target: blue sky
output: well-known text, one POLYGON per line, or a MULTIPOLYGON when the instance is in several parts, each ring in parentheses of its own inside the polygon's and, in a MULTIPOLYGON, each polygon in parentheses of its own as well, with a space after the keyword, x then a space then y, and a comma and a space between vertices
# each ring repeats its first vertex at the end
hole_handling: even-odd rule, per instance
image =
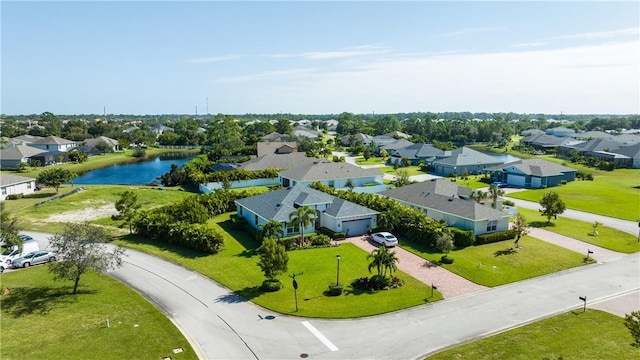
POLYGON ((621 114, 640 113, 640 10, 638 2, 431 2, 216 2, 1 2, 1 112, 5 114, 37 114, 48 110, 56 114, 102 114, 104 107, 109 114, 192 114, 217 113, 233 114, 256 113, 385 113, 423 111, 440 112, 449 111, 588 114, 621 114))

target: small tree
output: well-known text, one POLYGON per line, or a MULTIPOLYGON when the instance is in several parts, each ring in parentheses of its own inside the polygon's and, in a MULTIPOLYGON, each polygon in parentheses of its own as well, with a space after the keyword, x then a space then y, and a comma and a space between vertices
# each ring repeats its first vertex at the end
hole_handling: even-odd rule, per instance
POLYGON ((640 347, 640 311, 634 311, 629 314, 625 314, 624 324, 629 330, 631 334, 635 341, 631 345, 635 347, 640 347))
POLYGON ((126 251, 121 247, 116 247, 113 251, 108 252, 104 243, 109 239, 106 233, 102 228, 91 226, 85 223, 80 224, 74 223, 68 223, 62 233, 49 238, 50 246, 56 250, 62 260, 57 262, 53 262, 49 264, 49 271, 54 274, 54 280, 69 280, 74 281, 73 294, 76 294, 78 286, 81 276, 90 269, 98 271, 104 271, 122 266, 122 257, 126 251))
POLYGON ((445 253, 445 257, 447 257, 449 252, 454 249, 454 244, 452 235, 447 232, 442 232, 437 236, 436 241, 436 248, 442 252, 445 253))
POLYGON ((496 209, 497 205, 497 199, 505 194, 504 190, 500 189, 499 187, 491 185, 489 189, 489 195, 492 199, 492 208, 496 209))
POLYGON ((366 161, 367 161, 371 158, 372 154, 370 149, 369 148, 365 148, 365 150, 363 152, 363 156, 365 160, 366 161))
POLYGON ((41 172, 36 179, 38 183, 43 185, 47 187, 52 187, 58 192, 61 185, 73 179, 76 175, 67 169, 61 168, 50 168, 52 169, 47 169, 41 172))
POLYGON ((347 187, 350 191, 353 190, 354 186, 353 180, 351 179, 347 179, 347 181, 345 183, 345 187, 347 187))
POLYGON ((599 234, 597 230, 597 229, 602 223, 596 220, 592 225, 593 229, 593 232, 590 234, 594 236, 598 236, 599 234))
POLYGON ((539 210, 543 216, 547 217, 547 223, 551 224, 551 217, 557 218, 557 215, 562 214, 566 208, 565 204, 559 197, 558 193, 552 191, 544 194, 542 198, 539 203, 541 205, 542 209, 539 210))
POLYGON ((269 220, 261 226, 261 235, 263 239, 270 238, 278 238, 284 236, 284 231, 280 223, 276 220, 269 220))
POLYGON ((284 245, 280 244, 274 238, 268 237, 263 240, 263 242, 260 251, 258 266, 260 267, 268 281, 276 280, 276 277, 286 272, 288 265, 288 256, 284 245))
POLYGON ((381 156, 383 160, 383 164, 388 156, 388 153, 386 149, 382 149, 380 152, 380 156, 381 156))
POLYGON ((409 173, 407 170, 402 169, 398 170, 397 169, 397 174, 395 182, 396 187, 399 187, 407 185, 410 183, 409 177, 409 173))
POLYGON ((516 239, 514 243, 516 248, 519 248, 519 241, 521 237, 521 236, 525 236, 528 232, 528 224, 525 217, 521 214, 517 214, 515 219, 513 225, 512 229, 516 231, 516 239))
POLYGON ((125 191, 121 196, 121 197, 115 204, 115 209, 119 212, 118 219, 123 219, 128 226, 129 224, 130 235, 132 232, 132 224, 135 217, 138 209, 140 209, 141 205, 138 201, 137 195, 132 191, 125 191))
POLYGON ((316 217, 316 213, 314 209, 307 205, 300 207, 290 213, 289 216, 290 223, 295 227, 299 227, 301 235, 301 239, 300 246, 304 246, 304 229, 308 226, 312 224, 316 217))
POLYGON ((371 260, 371 261, 368 267, 369 273, 374 268, 377 270, 378 276, 386 277, 387 272, 392 273, 397 269, 397 264, 399 260, 395 254, 395 252, 389 252, 385 246, 381 246, 373 251, 366 257, 371 260))

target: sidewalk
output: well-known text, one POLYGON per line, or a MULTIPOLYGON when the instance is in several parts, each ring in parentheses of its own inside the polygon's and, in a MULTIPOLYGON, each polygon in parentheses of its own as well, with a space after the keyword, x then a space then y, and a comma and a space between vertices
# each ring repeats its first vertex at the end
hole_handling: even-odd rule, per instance
MULTIPOLYGON (((461 296, 473 293, 487 289, 487 287, 476 284, 466 279, 440 267, 426 260, 399 247, 395 247, 392 251, 394 251, 399 260, 398 265, 398 269, 404 272, 430 286, 435 283, 437 290, 447 299, 461 296)), ((368 236, 360 236, 346 239, 345 241, 352 243, 369 253, 378 247, 368 240, 368 236)))

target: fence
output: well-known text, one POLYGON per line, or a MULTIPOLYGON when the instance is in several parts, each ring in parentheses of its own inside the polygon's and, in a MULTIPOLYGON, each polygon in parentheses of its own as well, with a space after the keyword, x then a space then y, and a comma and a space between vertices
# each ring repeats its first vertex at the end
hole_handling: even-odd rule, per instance
POLYGON ((71 192, 55 196, 43 201, 34 204, 35 207, 38 207, 43 204, 56 200, 61 199, 76 193, 85 189, 81 187, 80 187, 71 191, 71 192))

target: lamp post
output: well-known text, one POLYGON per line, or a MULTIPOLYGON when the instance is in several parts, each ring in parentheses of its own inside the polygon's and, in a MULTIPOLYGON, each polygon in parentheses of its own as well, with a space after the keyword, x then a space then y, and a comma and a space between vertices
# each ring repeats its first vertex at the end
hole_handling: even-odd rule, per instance
POLYGON ((337 263, 337 272, 336 285, 339 285, 339 281, 340 267, 340 261, 341 257, 338 253, 338 255, 336 255, 337 263))

